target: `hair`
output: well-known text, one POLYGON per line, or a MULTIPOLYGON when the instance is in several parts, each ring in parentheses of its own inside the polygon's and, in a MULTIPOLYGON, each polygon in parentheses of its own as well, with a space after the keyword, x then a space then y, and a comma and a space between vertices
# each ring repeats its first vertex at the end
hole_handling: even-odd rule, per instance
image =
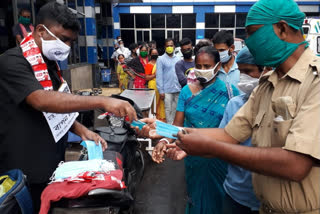
POLYGON ((25 8, 21 8, 19 11, 19 15, 22 15, 23 12, 26 12, 31 13, 29 9, 25 8))
POLYGON ((155 40, 150 40, 152 41, 149 41, 148 45, 149 44, 150 47, 152 44, 157 44, 155 40))
POLYGON ((119 54, 117 58, 118 58, 118 60, 121 55, 124 59, 125 58, 124 54, 119 54))
POLYGON ((225 44, 229 47, 233 45, 234 43, 234 39, 233 35, 229 32, 225 30, 222 30, 218 32, 213 36, 212 42, 215 44, 225 44))
POLYGON ((44 24, 48 27, 52 25, 62 25, 63 29, 68 29, 77 32, 79 32, 81 28, 80 24, 76 15, 76 14, 72 13, 72 11, 68 9, 68 7, 64 5, 62 5, 56 2, 50 2, 41 7, 38 13, 36 21, 36 26, 40 24, 44 24))
POLYGON ((129 50, 131 51, 135 49, 136 48, 138 48, 138 44, 134 43, 133 43, 129 45, 129 50))
POLYGON ((213 43, 208 39, 203 39, 199 41, 195 46, 194 51, 195 56, 197 53, 202 47, 209 46, 213 47, 213 43))
POLYGON ((166 39, 164 44, 166 45, 168 42, 172 41, 174 44, 174 40, 172 38, 168 38, 166 39))
POLYGON ((181 46, 182 46, 191 44, 192 46, 192 41, 188 38, 183 38, 179 43, 181 48, 181 46))
POLYGON ((200 49, 195 56, 195 60, 196 62, 199 55, 205 53, 209 55, 215 62, 216 63, 220 62, 220 56, 218 51, 212 46, 205 46, 201 48, 200 49))
POLYGON ((155 48, 150 48, 149 53, 150 56, 153 50, 155 50, 159 51, 155 48))
POLYGON ((147 44, 141 44, 140 50, 140 52, 142 48, 146 48, 148 52, 148 48, 147 44))
POLYGON ((120 38, 122 36, 117 36, 116 39, 120 38))

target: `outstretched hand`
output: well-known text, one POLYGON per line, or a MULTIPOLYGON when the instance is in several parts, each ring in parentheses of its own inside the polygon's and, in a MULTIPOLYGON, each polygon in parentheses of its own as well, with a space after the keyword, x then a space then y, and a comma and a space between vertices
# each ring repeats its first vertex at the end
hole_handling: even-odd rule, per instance
MULTIPOLYGON (((166 156, 171 159, 174 160, 183 160, 187 155, 188 154, 184 151, 174 143, 173 144, 169 144, 167 145, 166 156)), ((175 141, 178 142, 178 141, 179 140, 175 141)))

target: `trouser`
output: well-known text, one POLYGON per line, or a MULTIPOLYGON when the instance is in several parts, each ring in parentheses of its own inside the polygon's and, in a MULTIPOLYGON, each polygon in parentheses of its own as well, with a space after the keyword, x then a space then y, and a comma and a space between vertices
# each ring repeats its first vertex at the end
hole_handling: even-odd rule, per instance
POLYGON ((222 214, 256 214, 260 213, 257 211, 253 211, 248 207, 242 205, 235 201, 226 193, 224 198, 223 201, 223 210, 222 214))
POLYGON ((179 94, 179 92, 175 92, 177 93, 165 93, 165 100, 164 98, 165 108, 166 120, 168 124, 172 124, 174 120, 175 116, 176 110, 179 94))

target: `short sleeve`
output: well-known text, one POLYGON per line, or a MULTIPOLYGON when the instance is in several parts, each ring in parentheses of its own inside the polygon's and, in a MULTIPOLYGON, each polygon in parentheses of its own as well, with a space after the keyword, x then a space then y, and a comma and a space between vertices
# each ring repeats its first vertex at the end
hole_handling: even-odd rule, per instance
POLYGON ((192 95, 192 93, 188 85, 187 85, 183 87, 179 95, 177 106, 176 110, 182 112, 186 111, 185 110, 185 106, 186 102, 192 95))
POLYGON ((13 35, 15 36, 19 35, 23 37, 22 34, 19 24, 15 25, 12 29, 13 31, 13 35))
POLYGON ((320 160, 320 82, 318 77, 317 81, 314 81, 310 87, 312 90, 306 94, 307 96, 296 116, 293 120, 285 143, 284 149, 309 155, 319 160, 320 160))
POLYGON ((0 57, 0 63, 1 67, 0 74, 1 78, 0 79, 0 87, 3 87, 3 90, 7 92, 8 95, 14 103, 18 104, 22 102, 26 97, 34 91, 38 90, 43 88, 37 80, 34 75, 34 73, 30 65, 22 55, 16 54, 20 51, 17 46, 16 48, 12 49, 8 51, 0 57))
POLYGON ((256 95, 256 90, 254 90, 248 100, 239 110, 233 117, 227 125, 226 124, 225 130, 228 134, 239 142, 243 142, 249 138, 252 134, 253 114, 252 116, 253 111, 252 111, 254 103, 254 98, 256 95))

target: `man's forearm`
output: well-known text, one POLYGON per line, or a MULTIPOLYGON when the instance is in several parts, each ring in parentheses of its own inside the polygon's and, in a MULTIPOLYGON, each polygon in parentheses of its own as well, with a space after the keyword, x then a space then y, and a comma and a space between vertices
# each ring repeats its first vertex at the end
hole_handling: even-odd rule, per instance
POLYGON ((217 141, 225 142, 230 143, 236 144, 239 143, 238 141, 233 138, 228 134, 227 133, 224 129, 220 128, 197 128, 199 129, 194 129, 198 134, 209 137, 210 138, 214 139, 217 141))
POLYGON ((313 160, 309 157, 305 155, 294 152, 288 151, 281 148, 264 148, 250 147, 239 145, 214 141, 212 141, 207 143, 207 152, 206 157, 210 156, 219 158, 231 163, 247 169, 251 171, 266 175, 277 177, 281 177, 287 179, 295 181, 299 181, 303 179, 309 172, 313 164, 313 160))
POLYGON ((38 90, 33 92, 26 98, 26 102, 30 105, 37 110, 45 112, 62 113, 66 113, 79 111, 88 110, 99 108, 104 108, 104 102, 108 103, 108 98, 100 96, 81 96, 64 93, 53 91, 38 90))

